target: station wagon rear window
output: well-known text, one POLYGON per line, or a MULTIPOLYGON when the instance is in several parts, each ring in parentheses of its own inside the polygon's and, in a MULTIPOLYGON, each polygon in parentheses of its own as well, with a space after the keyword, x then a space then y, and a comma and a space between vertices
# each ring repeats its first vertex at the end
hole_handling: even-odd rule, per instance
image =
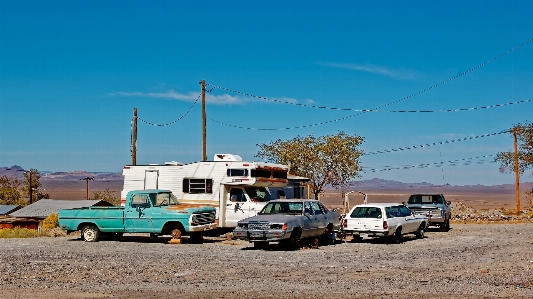
POLYGON ((378 219, 382 218, 382 213, 381 208, 377 207, 356 207, 350 215, 351 218, 373 218, 378 219))

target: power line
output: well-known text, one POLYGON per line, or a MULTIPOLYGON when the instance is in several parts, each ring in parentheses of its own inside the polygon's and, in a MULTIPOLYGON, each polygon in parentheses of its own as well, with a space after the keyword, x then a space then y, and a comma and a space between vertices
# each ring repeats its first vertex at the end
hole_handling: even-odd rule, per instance
MULTIPOLYGON (((497 56, 478 65, 470 69, 450 78, 425 89, 400 99, 378 107, 370 110, 377 110, 391 105, 410 98, 423 93, 444 84, 456 79, 479 68, 512 52, 528 44, 533 41, 533 38, 497 56)), ((292 127, 280 128, 255 128, 239 126, 229 124, 218 121, 213 119, 208 119, 217 123, 228 126, 241 129, 256 130, 270 130, 268 131, 297 129, 322 125, 344 120, 350 118, 360 115, 368 112, 362 111, 356 114, 340 118, 307 125, 296 126, 292 127)), ((261 97, 250 94, 212 85, 207 83, 205 84, 216 88, 226 90, 232 92, 239 93, 247 96, 256 97, 256 98, 274 101, 274 100, 263 97, 261 97)), ((283 103, 296 105, 301 106, 306 106, 305 104, 301 104, 286 102, 283 103)), ((335 110, 340 110, 340 108, 335 110)))
POLYGON ((481 159, 486 158, 492 157, 495 155, 485 155, 477 157, 470 158, 466 158, 454 160, 443 162, 439 162, 427 164, 408 165, 392 166, 383 166, 383 168, 375 168, 366 170, 360 171, 363 173, 379 172, 383 171, 396 170, 400 170, 416 168, 440 167, 451 166, 467 165, 478 164, 484 164, 495 163, 494 160, 487 161, 481 159))
POLYGON ((179 121, 187 115, 192 109, 201 97, 201 94, 200 94, 195 101, 191 106, 187 111, 185 111, 187 112, 177 119, 169 123, 163 124, 158 124, 152 123, 142 119, 143 118, 137 117, 140 121, 141 121, 149 125, 156 126, 160 127, 167 126, 171 125, 179 121))
POLYGON ((376 151, 367 153, 363 153, 363 155, 372 155, 385 153, 396 152, 406 150, 428 147, 436 145, 442 145, 447 144, 464 141, 476 139, 493 136, 501 134, 508 133, 509 131, 510 130, 506 130, 500 132, 480 135, 468 137, 457 139, 437 142, 420 145, 414 146, 410 146, 401 148, 385 150, 376 151))

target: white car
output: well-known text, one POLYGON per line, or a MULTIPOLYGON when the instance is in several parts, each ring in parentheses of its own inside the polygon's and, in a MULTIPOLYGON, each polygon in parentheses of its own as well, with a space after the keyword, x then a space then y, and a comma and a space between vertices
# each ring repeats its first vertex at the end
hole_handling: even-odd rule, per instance
POLYGON ((367 204, 357 205, 350 210, 343 221, 342 233, 345 235, 352 235, 354 241, 362 240, 363 237, 388 237, 392 243, 401 243, 403 235, 410 234, 415 234, 417 238, 423 238, 429 219, 425 216, 416 215, 403 204, 387 203, 373 203, 367 204))

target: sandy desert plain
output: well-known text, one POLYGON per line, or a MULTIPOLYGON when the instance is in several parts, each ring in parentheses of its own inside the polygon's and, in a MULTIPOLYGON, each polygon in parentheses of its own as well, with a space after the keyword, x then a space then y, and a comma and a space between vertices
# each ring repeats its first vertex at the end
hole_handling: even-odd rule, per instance
MULTIPOLYGON (((460 202, 464 205, 478 210, 487 209, 516 209, 515 185, 511 184, 492 186, 477 185, 461 186, 439 186, 427 184, 420 186, 405 184, 395 184, 391 187, 387 187, 387 181, 379 181, 379 183, 368 184, 356 190, 367 194, 368 202, 406 202, 410 194, 423 193, 443 193, 448 200, 456 203, 460 202)), ((87 199, 86 182, 78 180, 50 180, 42 179, 43 193, 48 193, 52 199, 73 200, 87 199)), ((123 180, 94 180, 89 182, 89 197, 93 197, 93 192, 109 190, 118 199, 123 186, 123 180)), ((327 206, 337 206, 342 205, 343 199, 341 193, 334 190, 327 190, 320 198, 327 206)), ((526 196, 526 191, 533 189, 533 183, 525 182, 520 185, 521 209, 527 209, 532 207, 531 197, 526 196)), ((362 195, 355 192, 349 195, 350 207, 363 200, 362 195)))

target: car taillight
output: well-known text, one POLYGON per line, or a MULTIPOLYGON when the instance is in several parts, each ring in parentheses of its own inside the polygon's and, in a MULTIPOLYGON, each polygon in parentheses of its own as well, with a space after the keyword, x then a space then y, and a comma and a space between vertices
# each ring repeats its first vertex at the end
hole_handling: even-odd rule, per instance
POLYGON ((386 230, 388 229, 388 225, 387 221, 383 221, 383 229, 386 230))
POLYGON ((345 227, 346 229, 347 225, 347 219, 344 219, 343 222, 343 227, 345 227))

